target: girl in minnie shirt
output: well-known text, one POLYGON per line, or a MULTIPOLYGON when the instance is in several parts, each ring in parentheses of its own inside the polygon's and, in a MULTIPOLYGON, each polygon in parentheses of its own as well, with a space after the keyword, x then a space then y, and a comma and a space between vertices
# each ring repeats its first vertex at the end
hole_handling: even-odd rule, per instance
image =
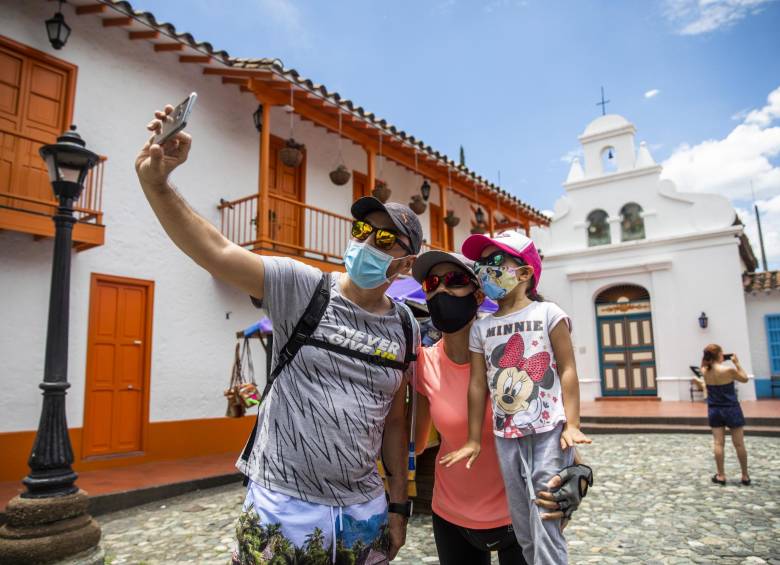
POLYGON ((470 332, 471 370, 469 389, 469 440, 458 450, 445 455, 440 462, 449 466, 465 458, 469 469, 480 453, 481 429, 485 408, 484 400, 489 389, 494 415, 493 429, 498 457, 508 499, 514 530, 527 562, 537 564, 568 563, 567 545, 561 531, 560 520, 543 521, 536 500, 536 495, 561 468, 571 465, 574 458, 574 444, 591 442, 579 429, 579 389, 570 334, 572 322, 556 304, 543 301, 537 292, 541 271, 541 260, 532 241, 518 232, 509 231, 492 238, 474 234, 463 243, 462 251, 466 257, 476 261, 476 272, 488 297, 497 301, 500 309, 494 314, 474 323, 470 332))

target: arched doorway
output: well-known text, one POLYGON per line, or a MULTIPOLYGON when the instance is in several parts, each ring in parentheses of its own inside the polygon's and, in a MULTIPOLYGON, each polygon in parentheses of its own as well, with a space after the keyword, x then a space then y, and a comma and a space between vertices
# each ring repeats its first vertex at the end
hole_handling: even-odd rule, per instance
POLYGON ((655 359, 650 300, 649 293, 643 287, 635 285, 618 285, 600 292, 595 301, 602 391, 603 396, 653 396, 657 394, 655 359))

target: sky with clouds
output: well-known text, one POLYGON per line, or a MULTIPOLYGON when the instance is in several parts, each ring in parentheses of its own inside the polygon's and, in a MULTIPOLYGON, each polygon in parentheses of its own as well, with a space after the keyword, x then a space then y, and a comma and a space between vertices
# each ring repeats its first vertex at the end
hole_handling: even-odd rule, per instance
POLYGON ((554 1, 540 0, 333 0, 326 2, 311 0, 132 0, 132 4, 237 57, 277 57, 304 76, 327 86, 454 158, 463 144, 468 166, 539 209, 551 209, 578 148, 577 137, 601 111, 597 105, 603 85, 608 100, 607 111, 625 116, 637 126, 637 141, 643 140, 681 190, 717 192, 730 198, 744 221, 755 250, 759 252, 753 208, 753 193, 760 210, 770 268, 780 268, 780 0, 659 0, 636 2, 605 0, 554 1))

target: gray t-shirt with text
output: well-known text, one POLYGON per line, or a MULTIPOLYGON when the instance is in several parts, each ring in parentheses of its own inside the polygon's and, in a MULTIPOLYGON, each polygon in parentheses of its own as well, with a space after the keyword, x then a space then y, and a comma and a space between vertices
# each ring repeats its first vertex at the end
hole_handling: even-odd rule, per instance
MULTIPOLYGON (((375 466, 381 447, 385 418, 403 379, 402 371, 377 365, 317 347, 304 345, 276 379, 267 397, 260 406, 257 435, 248 461, 238 460, 237 467, 253 481, 269 489, 307 501, 337 506, 345 506, 369 501, 383 494, 383 484, 375 466)), ((406 345, 402 326, 397 305, 386 315, 371 314, 340 295, 337 275, 333 273, 330 303, 313 337, 365 353, 404 360, 406 345)), ((263 305, 273 324, 273 365, 277 363, 279 351, 288 341, 292 331, 308 304, 322 276, 319 270, 289 258, 263 257, 265 269, 263 305)))

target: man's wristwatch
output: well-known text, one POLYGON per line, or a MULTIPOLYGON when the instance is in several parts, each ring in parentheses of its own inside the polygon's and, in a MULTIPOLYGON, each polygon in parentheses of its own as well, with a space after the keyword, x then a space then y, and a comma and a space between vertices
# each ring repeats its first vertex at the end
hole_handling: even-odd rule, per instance
POLYGON ((398 503, 388 502, 388 513, 394 513, 399 514, 407 518, 411 517, 412 511, 412 502, 413 501, 409 500, 403 503, 398 503))

